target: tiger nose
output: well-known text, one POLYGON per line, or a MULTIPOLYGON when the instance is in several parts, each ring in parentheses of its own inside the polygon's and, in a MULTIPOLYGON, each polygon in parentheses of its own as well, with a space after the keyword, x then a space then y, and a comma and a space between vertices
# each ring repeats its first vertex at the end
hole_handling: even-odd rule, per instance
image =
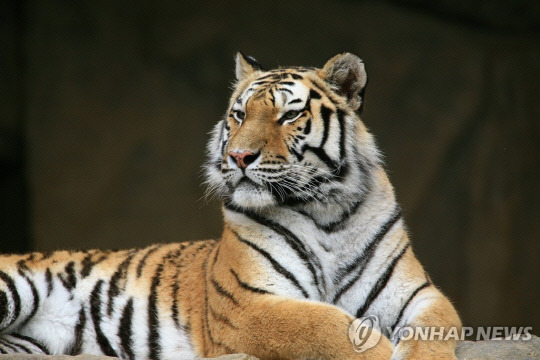
POLYGON ((260 153, 254 154, 252 152, 248 151, 238 152, 240 151, 230 151, 229 154, 233 161, 236 161, 238 167, 243 169, 247 167, 247 166, 251 164, 259 157, 260 153))

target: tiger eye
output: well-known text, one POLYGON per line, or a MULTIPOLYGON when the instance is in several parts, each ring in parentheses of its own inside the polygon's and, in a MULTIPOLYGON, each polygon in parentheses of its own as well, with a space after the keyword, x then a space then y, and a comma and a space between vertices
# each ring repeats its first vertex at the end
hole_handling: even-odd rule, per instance
POLYGON ((239 110, 235 110, 237 111, 233 111, 235 112, 233 113, 235 118, 240 121, 244 120, 245 116, 246 116, 245 112, 239 110))
POLYGON ((283 118, 288 119, 288 120, 293 119, 299 115, 300 111, 294 110, 289 110, 291 111, 287 111, 283 116, 283 118))

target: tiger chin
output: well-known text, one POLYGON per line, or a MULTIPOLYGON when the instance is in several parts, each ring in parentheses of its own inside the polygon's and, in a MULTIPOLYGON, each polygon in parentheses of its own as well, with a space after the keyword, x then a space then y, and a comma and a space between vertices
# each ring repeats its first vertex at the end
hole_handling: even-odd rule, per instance
POLYGON ((0 256, 0 353, 89 354, 116 356, 126 359, 189 359, 235 353, 246 353, 264 359, 455 359, 455 340, 428 341, 389 339, 392 331, 401 327, 441 327, 446 335, 462 326, 453 305, 433 284, 412 252, 402 213, 375 142, 360 119, 367 77, 362 59, 347 52, 330 59, 322 68, 290 67, 266 71, 254 58, 239 53, 236 58, 236 84, 226 115, 212 130, 206 166, 209 190, 223 199, 224 230, 221 239, 154 245, 147 248, 116 251, 63 251, 0 256), (382 334, 375 327, 370 331, 381 339, 360 353, 349 339, 349 330, 354 318, 377 317, 382 334))

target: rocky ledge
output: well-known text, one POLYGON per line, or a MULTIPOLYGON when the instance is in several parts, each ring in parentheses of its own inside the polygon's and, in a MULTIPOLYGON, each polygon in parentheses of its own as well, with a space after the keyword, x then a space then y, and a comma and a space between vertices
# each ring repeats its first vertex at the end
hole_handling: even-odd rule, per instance
MULTIPOLYGON (((477 342, 467 341, 460 342, 456 351, 457 359, 462 360, 536 360, 540 359, 540 337, 534 336, 529 340, 500 340, 478 341, 477 342)), ((115 358, 100 356, 84 355, 74 356, 49 356, 17 354, 18 355, 0 355, 0 360, 114 360, 115 358)), ((258 360, 251 356, 243 354, 236 354, 234 355, 228 355, 216 358, 220 360, 258 360)))

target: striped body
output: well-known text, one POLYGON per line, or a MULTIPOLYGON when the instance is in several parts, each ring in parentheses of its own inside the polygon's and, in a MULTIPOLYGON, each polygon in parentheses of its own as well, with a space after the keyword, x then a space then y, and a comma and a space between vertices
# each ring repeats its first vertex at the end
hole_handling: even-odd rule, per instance
POLYGON ((413 253, 400 208, 372 138, 354 111, 361 109, 366 78, 362 61, 352 54, 334 56, 323 69, 293 68, 265 71, 251 58, 237 55, 237 82, 227 117, 216 125, 208 147, 209 159, 206 165, 209 188, 223 199, 224 229, 221 240, 150 246, 145 249, 114 252, 62 252, 0 257, 0 352, 94 353, 133 359, 188 359, 243 352, 265 359, 454 359, 455 341, 389 341, 392 330, 402 326, 460 327, 460 321, 451 304, 433 285, 413 253), (377 315, 384 335, 376 346, 362 353, 355 352, 347 334, 353 318, 377 315))
MULTIPOLYGON (((90 251, 78 252, 33 253, 26 256, 0 256, 1 271, 0 296, 1 302, 0 322, 3 334, 21 335, 35 340, 41 347, 30 349, 32 353, 69 354, 74 355, 84 353, 109 355, 130 359, 164 359, 193 358, 194 354, 189 335, 191 305, 179 301, 194 282, 201 282, 201 271, 191 271, 191 267, 205 260, 215 241, 202 241, 190 243, 155 245, 144 249, 113 252, 90 251)), ((24 343, 20 346, 8 336, 2 335, 0 342, 0 353, 12 352, 14 346, 18 352, 28 352, 24 343)))

